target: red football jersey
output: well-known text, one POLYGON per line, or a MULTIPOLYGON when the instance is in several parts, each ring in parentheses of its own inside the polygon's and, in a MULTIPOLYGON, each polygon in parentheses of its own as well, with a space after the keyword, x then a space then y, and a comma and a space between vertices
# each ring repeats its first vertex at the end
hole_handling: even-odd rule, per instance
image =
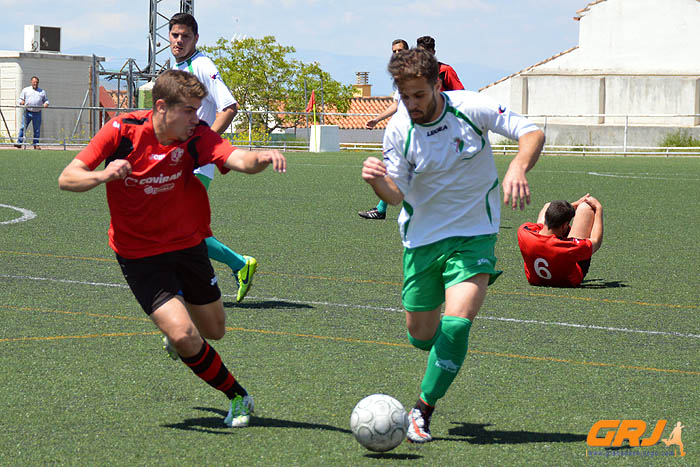
POLYGON ((464 90, 464 87, 458 77, 456 72, 451 66, 441 62, 439 62, 439 76, 441 80, 442 84, 441 91, 464 90))
POLYGON ((545 226, 534 223, 525 223, 519 227, 517 234, 519 247, 524 261, 525 274, 529 283, 535 285, 566 287, 576 287, 583 281, 583 273, 578 262, 590 259, 593 253, 591 240, 587 239, 566 238, 562 239, 552 235, 539 235, 540 230, 545 226))
POLYGON ((235 148, 204 124, 197 125, 193 135, 187 141, 163 147, 156 138, 152 121, 152 110, 129 113, 116 117, 108 122, 76 157, 94 171, 103 160, 106 166, 115 159, 126 159, 132 165, 132 173, 124 179, 114 180, 106 184, 107 199, 111 217, 109 232, 109 245, 120 256, 131 259, 140 258, 192 247, 211 235, 209 202, 205 188, 192 172, 196 166, 214 163, 223 174, 229 171, 222 165, 235 148))

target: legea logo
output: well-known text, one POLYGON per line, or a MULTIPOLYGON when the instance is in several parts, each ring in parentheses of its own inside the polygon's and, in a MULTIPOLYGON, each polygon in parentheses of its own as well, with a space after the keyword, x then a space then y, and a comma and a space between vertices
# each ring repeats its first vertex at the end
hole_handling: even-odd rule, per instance
MULTIPOLYGON (((647 437, 647 423, 642 420, 598 420, 591 428, 587 437, 587 444, 591 447, 610 448, 621 447, 626 440, 630 447, 649 447, 657 445, 661 441, 667 446, 674 446, 673 452, 661 453, 657 455, 676 455, 675 445, 679 447, 681 456, 686 456, 682 440, 682 429, 685 428, 679 420, 667 438, 662 438, 663 432, 667 424, 667 420, 658 420, 647 437)), ((597 452, 592 452, 592 455, 610 455, 597 452)))

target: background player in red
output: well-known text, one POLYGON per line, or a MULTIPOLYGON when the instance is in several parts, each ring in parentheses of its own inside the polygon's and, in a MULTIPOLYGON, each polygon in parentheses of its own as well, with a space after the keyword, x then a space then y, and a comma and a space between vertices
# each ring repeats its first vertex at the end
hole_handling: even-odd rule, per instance
POLYGON ((590 266, 591 256, 601 247, 603 236, 603 209, 601 203, 595 198, 587 194, 573 203, 565 201, 555 201, 545 204, 538 216, 537 223, 525 223, 518 228, 518 242, 525 265, 525 273, 528 281, 531 285, 565 287, 576 287, 580 285, 590 266))
POLYGON ((158 77, 152 90, 153 110, 133 112, 116 117, 106 124, 64 170, 59 178, 59 188, 82 193, 105 183, 110 214, 109 242, 130 288, 142 308, 175 348, 181 359, 196 375, 230 398, 230 410, 223 423, 235 427, 247 426, 253 409, 253 399, 223 364, 219 355, 205 339, 221 340, 225 333, 225 314, 216 276, 208 256, 204 240, 212 235, 210 227, 210 210, 206 189, 192 174, 195 167, 213 162, 222 174, 232 170, 251 174, 263 171, 269 164, 278 172, 286 172, 286 160, 278 150, 249 151, 233 147, 198 118, 197 111, 208 91, 193 74, 170 69, 158 77), (104 160, 104 170, 95 170, 104 160))
MULTIPOLYGON (((462 90, 465 89, 458 77, 456 71, 449 65, 438 61, 439 67, 439 75, 442 85, 440 91, 462 90)), ((430 36, 422 36, 417 39, 417 46, 430 52, 435 56, 435 40, 430 36)))

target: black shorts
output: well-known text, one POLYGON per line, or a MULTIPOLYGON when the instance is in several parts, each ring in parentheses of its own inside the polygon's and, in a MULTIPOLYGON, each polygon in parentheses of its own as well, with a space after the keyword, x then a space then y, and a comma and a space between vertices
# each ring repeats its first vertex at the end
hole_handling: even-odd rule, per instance
POLYGON ((189 248, 138 259, 128 259, 116 255, 123 274, 132 292, 147 315, 149 315, 169 300, 178 295, 182 296, 186 302, 196 305, 204 305, 218 300, 221 296, 216 276, 208 256, 206 244, 202 241, 199 245, 189 248))
POLYGON ((584 277, 584 279, 588 272, 590 267, 591 259, 589 258, 588 260, 580 261, 577 263, 581 269, 583 277, 584 277))

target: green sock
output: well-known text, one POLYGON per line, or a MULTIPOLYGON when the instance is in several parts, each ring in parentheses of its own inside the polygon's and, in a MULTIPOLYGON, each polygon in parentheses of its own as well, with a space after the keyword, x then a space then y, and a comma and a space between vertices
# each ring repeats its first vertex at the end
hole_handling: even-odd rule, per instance
POLYGON ((442 318, 441 332, 430 353, 426 370, 421 386, 421 399, 433 407, 439 399, 443 397, 459 371, 467 354, 469 332, 472 324, 469 319, 452 316, 446 316, 442 318))
POLYGON ((440 322, 434 335, 431 339, 427 340, 421 340, 414 338, 408 331, 407 334, 408 338, 411 344, 415 347, 421 350, 430 351, 441 333, 441 328, 442 322, 440 322))
POLYGON ((196 178, 197 177, 207 190, 208 190, 212 179, 211 179, 208 177, 199 173, 195 174, 196 178))
MULTIPOLYGON (((244 267, 246 262, 243 256, 235 252, 212 236, 204 240, 208 250, 208 256, 210 258, 227 265, 231 268, 232 272, 235 273, 244 267)), ((199 173, 195 175, 202 183, 207 191, 212 179, 199 173)))
POLYGON ((246 262, 243 256, 235 252, 212 236, 204 240, 208 250, 208 257, 217 261, 224 263, 229 266, 234 273, 238 271, 244 267, 246 262))
POLYGON ((380 201, 376 207, 377 211, 381 213, 385 213, 387 209, 387 202, 380 200, 380 201))

